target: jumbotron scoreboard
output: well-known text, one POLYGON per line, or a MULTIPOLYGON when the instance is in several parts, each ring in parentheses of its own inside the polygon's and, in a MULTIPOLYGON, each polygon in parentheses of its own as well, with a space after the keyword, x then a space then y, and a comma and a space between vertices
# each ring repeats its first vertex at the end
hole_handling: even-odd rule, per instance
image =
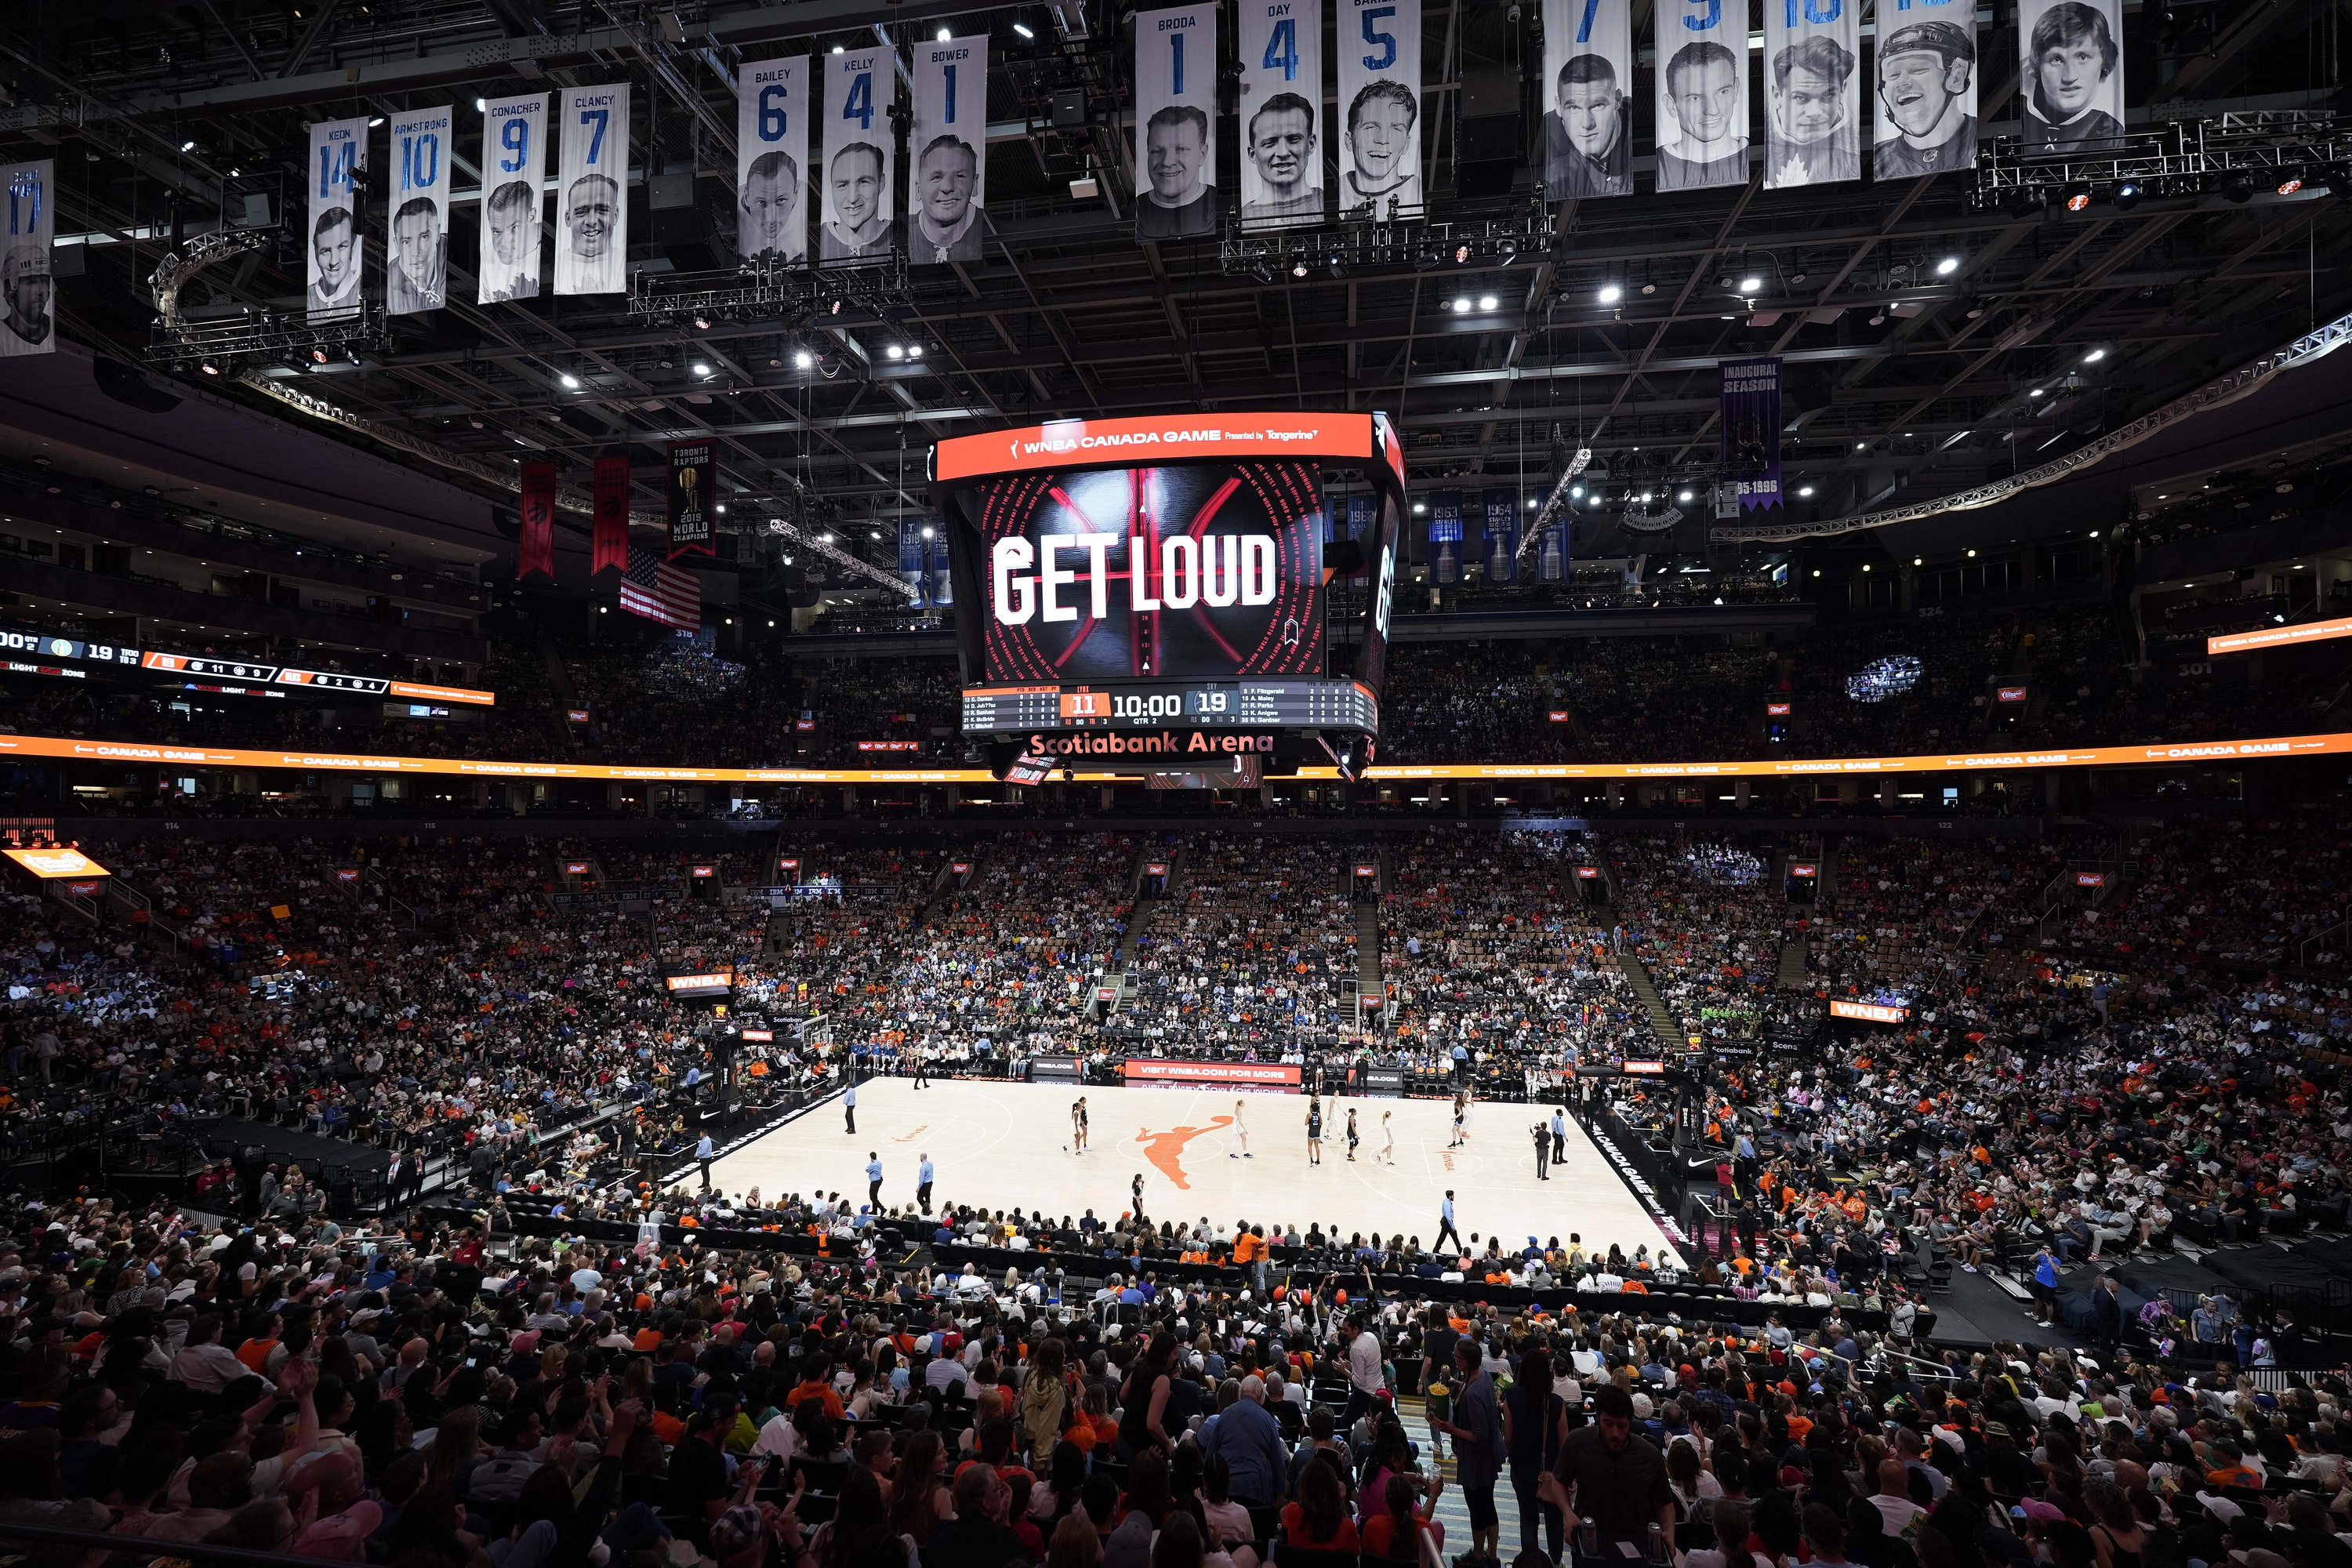
POLYGON ((1370 759, 1405 504, 1402 445, 1381 414, 1235 414, 1055 423, 941 442, 932 451, 933 491, 948 535, 956 603, 982 609, 959 617, 964 730, 1038 754, 1143 771, 1196 768, 1203 758, 1281 752, 1293 761, 1335 761, 1350 774, 1370 759))

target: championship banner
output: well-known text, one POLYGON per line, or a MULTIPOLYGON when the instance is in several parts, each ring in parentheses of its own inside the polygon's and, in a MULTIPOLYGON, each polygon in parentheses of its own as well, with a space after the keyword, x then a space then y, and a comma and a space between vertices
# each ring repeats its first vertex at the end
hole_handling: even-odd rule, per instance
POLYGON ((808 62, 805 55, 744 64, 739 76, 738 177, 738 247, 743 257, 772 255, 797 264, 808 259, 805 207, 809 123, 808 62))
POLYGON ((362 118, 311 123, 308 180, 310 194, 310 251, 307 268, 306 317, 310 321, 332 321, 357 314, 362 302, 361 281, 364 259, 364 242, 360 217, 360 176, 366 164, 367 119, 362 118))
POLYGON ((541 285, 541 226, 542 184, 547 164, 549 95, 538 93, 486 101, 483 108, 482 198, 478 205, 478 303, 499 303, 537 298, 541 285))
POLYGON ((910 262, 919 266, 979 261, 984 227, 988 37, 985 33, 915 45, 913 67, 913 130, 909 163, 912 183, 908 248, 910 262))
POLYGON ((1860 179, 1860 114, 1858 0, 1764 0, 1764 55, 1766 124, 1765 188, 1780 189, 1860 179))
POLYGON ((931 579, 929 603, 935 607, 947 607, 953 604, 947 531, 944 528, 939 528, 929 543, 929 566, 931 579))
POLYGON ((1632 195, 1630 99, 1635 59, 1631 35, 1630 0, 1543 0, 1544 55, 1541 97, 1544 102, 1544 178, 1548 201, 1632 195))
POLYGON ((824 56, 824 142, 826 163, 822 183, 822 221, 818 256, 823 262, 871 262, 886 258, 892 247, 892 220, 896 212, 893 188, 893 136, 889 112, 896 89, 896 57, 892 50, 877 47, 824 56))
POLYGON ((1323 33, 1321 0, 1241 0, 1237 40, 1240 56, 1239 112, 1243 139, 1239 174, 1240 217, 1244 229, 1273 229, 1321 224, 1326 209, 1323 149, 1328 140, 1322 124, 1323 33))
POLYGON ((1454 490, 1436 492, 1431 499, 1428 529, 1432 584, 1450 586, 1461 582, 1464 531, 1461 492, 1454 490))
POLYGON ((1720 459, 1737 484, 1739 506, 1743 511, 1782 505, 1780 452, 1782 362, 1775 357, 1719 362, 1719 399, 1720 459))
POLYGON ((898 575, 914 593, 914 604, 919 607, 927 604, 926 581, 928 570, 928 542, 922 536, 922 523, 913 520, 901 520, 898 525, 898 575))
POLYGON ((7 168, 7 224, 4 248, 0 248, 0 306, 5 306, 0 320, 0 358, 53 353, 56 342, 51 254, 54 239, 54 160, 39 160, 13 164, 7 168))
POLYGON ((562 94, 558 221, 554 292, 561 296, 620 292, 626 288, 627 213, 626 188, 629 163, 630 87, 625 83, 565 89, 562 94))
POLYGON ((1138 14, 1135 35, 1135 165, 1144 177, 1137 197, 1136 237, 1143 242, 1206 237, 1216 233, 1220 214, 1215 186, 1218 58, 1216 40, 1217 5, 1211 3, 1138 14))
POLYGON ((1350 493, 1347 499, 1347 538, 1360 540, 1369 537, 1373 533, 1379 501, 1376 494, 1368 491, 1350 493))
POLYGON ((593 472, 593 519, 592 575, 611 568, 627 570, 629 506, 631 496, 631 458, 625 454, 608 454, 596 458, 593 472))
POLYGON ((1488 584, 1516 581, 1516 555, 1518 542, 1517 498, 1514 492, 1488 490, 1485 498, 1483 536, 1483 577, 1488 584))
POLYGON ((1570 520, 1563 517, 1546 525, 1537 557, 1537 577, 1539 582, 1550 584, 1563 583, 1569 580, 1571 567, 1570 529, 1571 525, 1570 520))
MULTIPOLYGON (((1656 189, 1661 192, 1744 184, 1748 177, 1748 52, 1744 5, 1725 6, 1722 0, 1661 0, 1654 12, 1656 73, 1656 189)), ((1767 5, 1788 0, 1766 0, 1767 5)))
POLYGON ((667 559, 674 560, 685 553, 715 554, 710 509, 715 487, 715 443, 708 439, 671 442, 668 447, 667 510, 669 542, 667 559))
MULTIPOLYGON (((1900 20, 1875 40, 1874 61, 1878 110, 1874 125, 1873 175, 1880 181, 1973 167, 1978 149, 1976 46, 1972 14, 1962 13, 1949 19, 1900 20)), ((1923 0, 1924 5, 1951 7, 1953 0, 1923 0)))
POLYGON ((441 308, 446 301, 446 264, 453 114, 446 107, 392 117, 390 133, 393 171, 385 295, 387 314, 413 314, 441 308))
POLYGON ((556 465, 551 461, 536 461, 520 464, 520 519, 517 574, 519 579, 538 573, 554 578, 552 542, 556 484, 556 465))
POLYGON ((2021 85, 2025 93, 2021 142, 2025 153, 2092 153, 2112 147, 2124 130, 2121 0, 2023 0, 2020 7, 2021 85))
POLYGON ((1338 100, 1343 120, 1338 143, 1341 216, 1384 221, 1421 217, 1425 201, 1421 176, 1422 122, 1421 74, 1422 5, 1419 0, 1337 0, 1338 100))

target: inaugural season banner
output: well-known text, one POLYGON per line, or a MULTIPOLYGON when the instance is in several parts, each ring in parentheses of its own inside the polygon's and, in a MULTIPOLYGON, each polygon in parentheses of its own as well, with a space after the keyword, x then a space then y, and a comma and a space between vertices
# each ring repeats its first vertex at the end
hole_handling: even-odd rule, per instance
POLYGON ((6 166, 7 217, 4 248, 0 248, 0 305, 5 308, 0 318, 0 358, 54 353, 56 340, 51 253, 54 238, 54 160, 39 160, 6 166))
POLYGON ((367 119, 360 118, 311 123, 307 182, 310 194, 310 253, 308 258, 306 314, 310 321, 327 321, 356 315, 361 309, 364 246, 359 204, 360 179, 366 164, 367 119))
POLYGON ((1421 86, 1422 0, 1337 0, 1339 204, 1342 215, 1383 221, 1421 216, 1424 202, 1421 168, 1423 132, 1421 86))
POLYGON ((1320 224, 1327 211, 1323 151, 1329 143, 1322 96, 1324 45, 1321 0, 1240 0, 1237 46, 1240 58, 1239 116, 1243 137, 1239 174, 1240 216, 1244 228, 1277 228, 1320 224))
POLYGON ((667 512, 669 530, 668 560, 688 553, 715 553, 711 509, 715 500, 715 442, 706 439, 671 442, 668 447, 667 512))
POLYGON ((1135 163, 1141 175, 1136 218, 1137 238, 1155 241, 1209 236, 1216 233, 1220 214, 1214 179, 1217 164, 1214 135, 1217 113, 1216 4, 1199 5, 1138 14, 1135 37, 1135 163))
POLYGON ((805 201, 809 122, 808 61, 804 55, 744 64, 739 77, 738 176, 738 246, 742 257, 771 255, 793 262, 805 262, 807 251, 805 201))
POLYGON ((1452 585, 1461 582, 1464 537, 1463 498, 1458 489, 1436 492, 1431 499, 1428 530, 1430 554, 1431 582, 1440 585, 1452 585))
POLYGON ((559 295, 586 295, 623 291, 626 286, 627 213, 626 188, 629 163, 630 87, 625 83, 565 89, 560 96, 561 147, 555 291, 559 295))
POLYGON ((548 140, 548 94, 535 93, 486 101, 483 107, 482 198, 478 205, 478 302, 487 304, 537 298, 541 286, 541 218, 548 140))
POLYGON ((518 578, 538 574, 554 578, 552 542, 556 485, 556 465, 551 461, 532 461, 520 465, 520 514, 517 569, 518 578))
POLYGON ((1543 0, 1544 60, 1540 97, 1544 106, 1544 175, 1547 199, 1554 202, 1589 197, 1629 195, 1633 192, 1631 101, 1635 58, 1631 37, 1630 0, 1543 0))
POLYGON ((625 452, 598 456, 593 470, 593 519, 592 575, 611 567, 627 571, 629 504, 631 489, 631 458, 625 452))
POLYGON ((450 107, 392 116, 389 134, 393 170, 385 298, 388 314, 411 314, 441 308, 446 301, 446 264, 453 116, 450 107))
POLYGON ((1742 511, 1782 505, 1780 447, 1781 418, 1781 361, 1775 357, 1720 361, 1719 406, 1720 459, 1736 481, 1742 511))
POLYGON ((1518 542, 1517 499, 1514 491, 1488 490, 1485 497, 1483 537, 1483 577, 1487 584, 1510 583, 1516 579, 1516 556, 1518 542))
POLYGON ((909 261, 919 265, 979 261, 984 230, 987 58, 988 37, 982 34, 915 44, 913 66, 913 133, 908 160, 912 182, 908 244, 909 261))
POLYGON ((2122 134, 2124 117, 2121 0, 2021 0, 2019 12, 2023 150, 2028 153, 2099 152, 2122 134))
POLYGON ((1860 179, 1859 0, 1764 0, 1765 186, 1779 189, 1860 179))
POLYGON ((1927 174, 1973 166, 1978 153, 1977 57, 1973 15, 1955 0, 1924 0, 1919 11, 1907 16, 1898 12, 1891 28, 1881 28, 1874 51, 1877 110, 1874 120, 1873 174, 1878 180, 1927 174))
POLYGON ((890 252, 895 205, 893 185, 893 137, 890 110, 896 89, 896 57, 892 50, 877 46, 824 56, 823 143, 826 164, 822 179, 822 225, 819 237, 819 259, 824 262, 846 263, 879 261, 890 252))
MULTIPOLYGON (((1746 6, 1719 0, 1658 0, 1654 9, 1656 74, 1656 187, 1660 192, 1746 184, 1748 177, 1748 148, 1749 136, 1746 6)), ((1765 0, 1768 5, 1788 0, 1765 0)))

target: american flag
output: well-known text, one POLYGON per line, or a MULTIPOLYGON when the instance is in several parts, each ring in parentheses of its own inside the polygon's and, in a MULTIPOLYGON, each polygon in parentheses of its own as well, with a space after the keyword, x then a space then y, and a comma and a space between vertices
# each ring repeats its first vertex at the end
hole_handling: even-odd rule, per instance
POLYGON ((651 552, 632 546, 620 590, 620 605, 623 611, 659 621, 676 629, 697 630, 700 621, 699 580, 693 572, 672 564, 651 552))

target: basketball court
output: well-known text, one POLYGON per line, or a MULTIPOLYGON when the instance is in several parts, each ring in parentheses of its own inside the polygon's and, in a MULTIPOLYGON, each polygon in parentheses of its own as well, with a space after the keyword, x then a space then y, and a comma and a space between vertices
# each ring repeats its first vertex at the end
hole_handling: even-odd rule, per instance
POLYGON ((1449 1150, 1451 1103, 1440 1100, 1326 1100, 1322 1163, 1307 1163, 1305 1096, 1259 1093, 1237 1095, 1193 1087, 1086 1089, 1091 1128, 1087 1152, 1071 1150, 1069 1109, 1080 1091, 1076 1086, 943 1079, 919 1090, 906 1078, 861 1083, 856 1136, 846 1135, 838 1098, 714 1163, 713 1184, 732 1194, 756 1187, 768 1202, 788 1193, 835 1192, 862 1203, 868 1153, 881 1157, 885 1205, 912 1205, 919 1160, 927 1152, 936 1167, 933 1210, 950 1203, 1076 1217, 1088 1209, 1108 1221, 1128 1210, 1132 1176, 1143 1173, 1145 1214, 1154 1221, 1271 1224, 1418 1237, 1425 1249, 1435 1240, 1444 1193, 1454 1190, 1461 1237, 1500 1235, 1506 1249, 1577 1233, 1586 1247, 1674 1253, 1668 1239, 1573 1119, 1569 1121, 1565 1161, 1537 1180, 1531 1130, 1544 1108, 1519 1104, 1474 1105, 1466 1146, 1449 1150), (1354 1163, 1348 1161, 1344 1130, 1349 1109, 1357 1110, 1361 1141, 1354 1163), (1384 1113, 1395 1130, 1394 1164, 1380 1163, 1384 1113))

